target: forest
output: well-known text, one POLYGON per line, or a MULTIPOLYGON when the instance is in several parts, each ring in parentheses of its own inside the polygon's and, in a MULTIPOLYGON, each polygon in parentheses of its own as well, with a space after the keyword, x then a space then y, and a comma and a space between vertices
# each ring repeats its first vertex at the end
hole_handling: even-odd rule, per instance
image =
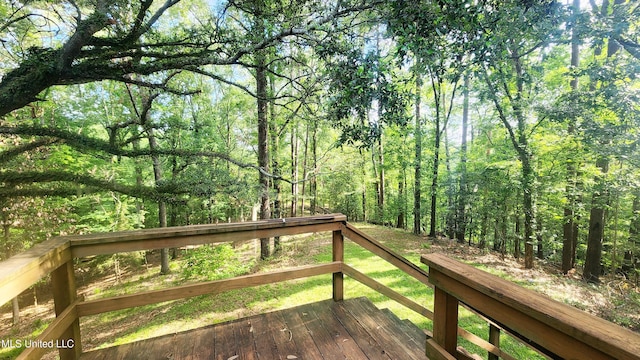
MULTIPOLYGON (((565 273, 578 269, 585 281, 597 283, 602 275, 615 272, 637 282, 640 270, 640 162, 639 137, 640 4, 632 1, 474 0, 457 1, 355 0, 116 0, 8 1, 0 2, 0 190, 3 260, 53 236, 298 216, 339 211, 353 220, 406 229, 418 234, 443 237, 524 259, 524 268, 533 268, 538 258, 559 265, 565 273)), ((261 239, 261 258, 267 258, 280 249, 277 239, 261 239)), ((164 249, 162 272, 169 271, 170 252, 164 249)))

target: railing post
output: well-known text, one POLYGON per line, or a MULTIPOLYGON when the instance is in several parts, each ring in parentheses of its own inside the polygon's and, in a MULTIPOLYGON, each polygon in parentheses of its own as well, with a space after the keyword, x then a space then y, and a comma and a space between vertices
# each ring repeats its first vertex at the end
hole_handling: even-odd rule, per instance
MULTIPOLYGON (((333 255, 332 257, 334 262, 337 261, 344 262, 344 240, 343 235, 341 230, 334 230, 332 238, 332 251, 333 255)), ((333 273, 333 301, 339 301, 343 300, 344 296, 343 273, 341 272, 333 273)))
MULTIPOLYGON (((54 300, 54 304, 56 316, 60 315, 64 310, 76 300, 77 294, 73 265, 72 261, 68 261, 51 273, 52 292, 54 300)), ((75 360, 79 358, 81 354, 81 343, 79 323, 79 319, 76 319, 63 334, 60 339, 61 341, 57 343, 60 357, 61 360, 75 360)))
POLYGON ((433 340, 445 351, 449 354, 455 356, 457 352, 457 340, 458 318, 458 299, 436 286, 434 290, 434 307, 433 330, 433 340))
MULTIPOLYGON (((489 343, 499 348, 500 346, 500 328, 499 328, 493 324, 489 323, 489 343)), ((489 352, 488 355, 488 360, 498 360, 499 356, 489 352)))

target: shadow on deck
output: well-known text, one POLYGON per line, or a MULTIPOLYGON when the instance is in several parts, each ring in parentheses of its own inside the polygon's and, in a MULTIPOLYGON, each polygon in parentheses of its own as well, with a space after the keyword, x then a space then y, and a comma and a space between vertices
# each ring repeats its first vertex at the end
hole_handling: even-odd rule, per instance
POLYGON ((428 359, 425 354, 426 334, 409 321, 400 319, 390 311, 377 309, 365 296, 338 302, 327 300, 278 311, 253 316, 197 329, 88 352, 82 354, 81 360, 116 359, 239 359, 399 359, 428 359))

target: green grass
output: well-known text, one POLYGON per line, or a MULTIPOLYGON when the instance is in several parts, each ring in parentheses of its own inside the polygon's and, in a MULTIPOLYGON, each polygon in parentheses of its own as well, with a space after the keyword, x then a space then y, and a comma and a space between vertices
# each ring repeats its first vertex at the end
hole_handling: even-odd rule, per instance
MULTIPOLYGON (((11 340, 16 341, 18 340, 23 341, 26 339, 34 339, 42 333, 48 326, 50 322, 37 319, 31 326, 31 333, 24 337, 19 337, 12 333, 10 337, 3 336, 0 338, 6 341, 11 340)), ((7 348, 0 347, 0 360, 9 359, 15 359, 25 348, 23 343, 21 347, 5 347, 7 348)))

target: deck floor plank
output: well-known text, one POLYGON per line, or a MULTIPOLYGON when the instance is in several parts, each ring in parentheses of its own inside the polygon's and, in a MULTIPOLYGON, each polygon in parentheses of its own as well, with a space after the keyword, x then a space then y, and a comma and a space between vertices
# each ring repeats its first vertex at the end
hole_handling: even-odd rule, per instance
POLYGON ((421 354, 416 354, 415 349, 398 340, 406 337, 403 330, 397 328, 394 323, 390 320, 369 301, 367 301, 363 298, 358 298, 350 304, 349 310, 355 315, 354 317, 368 329, 370 334, 379 344, 384 345, 384 350, 392 359, 418 359, 421 354))
POLYGON ((335 344, 338 345, 339 353, 343 354, 345 359, 366 359, 367 357, 363 351, 354 340, 349 332, 339 320, 332 311, 325 310, 333 305, 330 299, 327 304, 319 304, 321 303, 311 304, 312 305, 320 322, 331 335, 335 344))
POLYGON ((277 349, 278 359, 301 359, 302 355, 292 340, 292 333, 283 318, 281 312, 272 312, 266 314, 266 319, 269 326, 271 335, 275 341, 277 349))
POLYGON ((258 356, 256 351, 255 346, 252 330, 252 326, 251 321, 236 321, 231 323, 234 327, 237 338, 237 351, 240 356, 239 356, 238 360, 257 360, 258 356))
POLYGON ((422 336, 421 330, 401 321, 391 313, 378 310, 366 297, 336 302, 328 300, 209 326, 98 350, 82 353, 81 360, 116 359, 150 359, 193 360, 215 359, 228 360, 272 360, 279 359, 332 360, 353 359, 388 360, 392 359, 399 360, 411 359, 428 360, 424 351, 426 336, 422 336))
POLYGON ((342 350, 336 343, 332 335, 324 325, 322 319, 320 319, 320 313, 323 311, 318 308, 319 307, 326 309, 326 305, 310 304, 305 307, 307 316, 306 327, 313 337, 313 341, 318 350, 321 354, 323 360, 342 360, 346 357, 342 354, 342 350))
POLYGON ((317 342, 316 334, 309 329, 308 322, 314 322, 315 320, 309 310, 309 306, 304 306, 296 309, 296 311, 286 311, 282 313, 289 330, 291 331, 292 339, 295 343, 299 351, 304 353, 304 360, 325 360, 320 349, 319 348, 317 342))
POLYGON ((277 349, 275 341, 270 334, 269 327, 264 314, 252 317, 248 320, 251 324, 250 332, 253 334, 253 339, 258 359, 262 360, 277 359, 277 349))
POLYGON ((236 339, 234 325, 228 324, 232 326, 217 326, 213 327, 215 334, 215 360, 226 360, 240 355, 237 352, 237 348, 236 339))
MULTIPOLYGON (((212 327, 205 327, 207 328, 198 329, 191 334, 195 339, 194 343, 194 347, 191 352, 189 360, 204 360, 213 359, 215 352, 214 353, 215 343, 215 332, 210 330, 212 327)), ((179 341, 177 338, 176 340, 177 344, 179 341)))
POLYGON ((369 330, 362 326, 353 315, 345 307, 343 303, 336 303, 331 305, 331 310, 335 316, 348 332, 352 339, 359 347, 365 355, 366 359, 375 360, 389 360, 391 358, 379 344, 375 340, 370 334, 369 330))

